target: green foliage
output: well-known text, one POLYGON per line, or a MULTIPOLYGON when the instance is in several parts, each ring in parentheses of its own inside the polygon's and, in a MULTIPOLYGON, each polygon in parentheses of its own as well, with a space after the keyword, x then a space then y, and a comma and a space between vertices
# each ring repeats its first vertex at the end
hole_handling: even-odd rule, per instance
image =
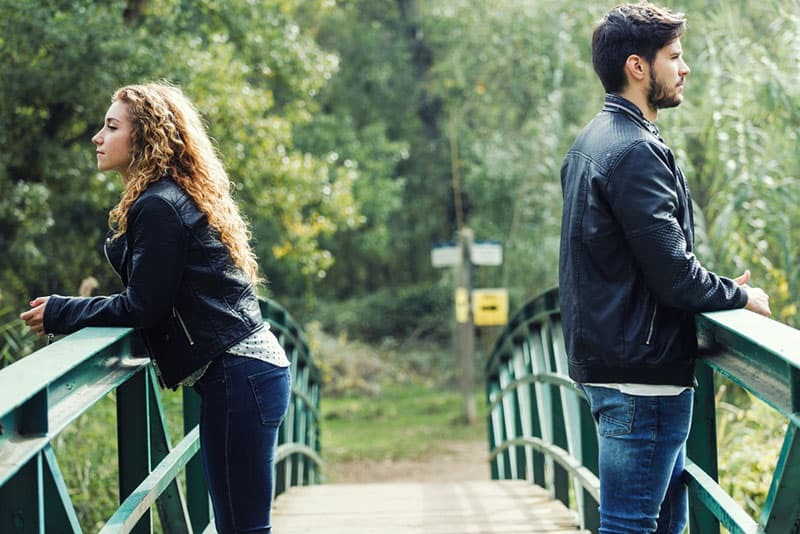
POLYGON ((340 3, 337 8, 314 20, 320 45, 340 56, 339 70, 319 95, 320 112, 308 126, 298 132, 298 140, 304 147, 317 153, 327 150, 338 161, 359 171, 354 187, 359 214, 358 227, 334 234, 327 241, 336 259, 328 277, 315 287, 318 292, 341 297, 360 294, 381 288, 430 280, 432 271, 429 258, 430 243, 452 237, 447 143, 439 124, 439 104, 426 87, 432 54, 427 39, 421 32, 422 21, 413 1, 376 0, 356 0, 340 3))
POLYGON ((452 288, 445 284, 431 285, 425 285, 385 288, 365 296, 348 300, 320 304, 312 314, 321 324, 324 330, 337 333, 370 342, 406 341, 423 337, 433 341, 447 339, 451 330, 452 300, 452 288))
MULTIPOLYGON (((1 299, 17 308, 31 296, 53 292, 76 293, 81 280, 91 275, 99 280, 99 291, 107 293, 120 289, 100 250, 108 210, 116 203, 122 187, 116 176, 97 174, 90 137, 99 126, 113 90, 123 84, 164 78, 180 84, 205 116, 237 188, 238 198, 252 223, 256 246, 265 273, 280 288, 299 278, 323 276, 332 263, 332 255, 320 247, 320 238, 341 228, 357 227, 359 217, 351 189, 357 175, 354 165, 333 163, 326 152, 319 155, 295 148, 292 130, 310 120, 316 108, 314 97, 333 75, 339 58, 323 50, 293 21, 300 13, 295 1, 180 2, 176 0, 101 3, 81 0, 23 3, 0 0, 0 54, 5 58, 0 67, 0 146, 5 147, 0 157, 0 241, 5 256, 0 272, 1 299)), ((321 14, 332 6, 330 1, 304 2, 303 7, 321 14)))
POLYGON ((800 272, 797 267, 798 227, 794 222, 800 217, 800 191, 797 178, 800 168, 797 146, 797 128, 800 123, 800 94, 795 50, 800 44, 800 5, 772 1, 757 4, 722 3, 694 16, 686 41, 687 58, 693 70, 688 83, 687 101, 679 112, 665 113, 665 128, 677 149, 678 159, 687 170, 693 194, 708 223, 708 235, 701 260, 722 273, 734 276, 750 268, 754 277, 753 284, 763 286, 770 295, 774 317, 784 322, 795 325, 797 294, 800 272))
POLYGON ((16 360, 18 355, 32 352, 37 343, 35 335, 31 334, 25 325, 17 316, 18 312, 16 310, 8 308, 9 309, 0 309, 0 369, 16 360))
POLYGON ((98 532, 119 505, 118 464, 115 413, 115 399, 112 395, 104 398, 57 436, 53 442, 53 448, 82 528, 87 532, 98 532))
MULTIPOLYGON (((452 239, 457 220, 456 189, 466 222, 480 238, 502 241, 505 261, 490 285, 505 285, 518 302, 555 284, 560 220, 559 162, 577 132, 600 106, 603 92, 591 69, 589 43, 592 24, 606 7, 542 0, 531 2, 381 0, 232 2, 160 0, 96 4, 87 0, 25 4, 0 0, 0 51, 3 55, 0 118, 0 244, 5 252, 0 278, 3 302, 17 307, 31 295, 57 291, 72 293, 90 274, 100 281, 99 293, 120 289, 99 251, 107 213, 121 191, 116 177, 96 174, 89 138, 98 125, 113 89, 124 83, 163 78, 179 82, 203 111, 236 186, 237 197, 252 224, 255 245, 273 292, 287 298, 350 297, 388 287, 433 283, 444 275, 430 266, 429 249, 434 242, 452 239)), ((701 260, 721 273, 733 275, 748 267, 771 295, 777 318, 792 324, 796 313, 798 196, 797 124, 800 118, 796 62, 800 16, 795 2, 726 3, 692 0, 682 6, 691 21, 683 45, 692 70, 683 107, 661 114, 662 132, 688 173, 703 226, 698 249, 701 260)))
POLYGON ((717 432, 720 470, 719 477, 721 487, 727 492, 753 517, 758 517, 765 503, 787 428, 787 422, 774 410, 734 384, 727 382, 718 387, 717 398, 717 432))

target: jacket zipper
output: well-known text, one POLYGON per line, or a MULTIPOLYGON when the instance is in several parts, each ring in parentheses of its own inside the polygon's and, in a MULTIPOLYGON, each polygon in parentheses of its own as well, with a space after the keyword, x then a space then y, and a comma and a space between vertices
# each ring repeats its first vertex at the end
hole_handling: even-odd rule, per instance
MULTIPOLYGON (((124 278, 122 272, 118 271, 110 259, 107 248, 109 242, 111 241, 110 238, 106 238, 106 242, 103 247, 104 254, 107 261, 111 266, 113 270, 124 283, 126 283, 124 278)), ((123 270, 127 254, 127 244, 126 244, 122 254, 120 266, 123 270)))
POLYGON ((654 331, 654 326, 657 314, 657 306, 658 305, 654 304, 653 311, 650 322, 647 339, 646 340, 646 346, 651 344, 654 331))
POLYGON ((109 256, 107 247, 108 247, 110 242, 110 238, 106 238, 106 241, 103 247, 104 254, 107 261, 117 275, 121 278, 121 273, 118 272, 115 267, 111 261, 109 256))
POLYGON ((194 342, 182 318, 177 309, 173 307, 172 312, 173 310, 173 316, 177 321, 182 329, 188 341, 190 346, 194 346, 194 342))

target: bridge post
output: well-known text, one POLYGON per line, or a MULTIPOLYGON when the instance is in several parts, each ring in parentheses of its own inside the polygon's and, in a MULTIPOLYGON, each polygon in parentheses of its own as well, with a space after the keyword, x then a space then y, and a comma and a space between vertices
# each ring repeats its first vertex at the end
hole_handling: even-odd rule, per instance
MULTIPOLYGON (((584 400, 580 405, 579 417, 581 453, 583 465, 593 473, 599 476, 599 456, 596 423, 591 414, 588 402, 584 400)), ((600 523, 599 509, 590 493, 584 487, 583 492, 584 497, 583 518, 583 528, 595 532, 599 529, 600 523)))
MULTIPOLYGON (((208 488, 200 455, 196 455, 186 464, 186 498, 189 517, 193 532, 201 532, 205 526, 209 524, 210 514, 208 488)), ((200 422, 200 398, 193 388, 182 388, 184 423, 184 434, 190 432, 200 422)))
MULTIPOLYGON (((562 393, 559 387, 555 385, 547 385, 551 390, 552 399, 550 415, 553 427, 552 443, 564 450, 569 450, 567 439, 567 432, 565 422, 565 415, 562 404, 562 393)), ((565 506, 570 507, 570 480, 569 473, 560 464, 553 462, 554 475, 553 484, 555 498, 562 502, 565 506)), ((555 365, 552 365, 551 369, 555 369, 555 365)))
MULTIPOLYGON (((687 456, 691 457, 693 461, 715 481, 718 481, 718 455, 717 446, 714 374, 712 369, 705 365, 698 365, 696 372, 698 386, 695 391, 694 408, 691 431, 687 443, 687 456)), ((690 531, 705 534, 720 534, 720 523, 711 511, 703 505, 697 497, 690 494, 690 531)))
MULTIPOLYGON (((120 504, 134 491, 140 482, 148 476, 151 464, 150 435, 150 415, 149 388, 147 382, 147 369, 141 369, 131 379, 119 386, 117 390, 117 425, 120 504)), ((131 532, 135 534, 148 534, 152 532, 152 519, 149 510, 143 516, 131 532)))

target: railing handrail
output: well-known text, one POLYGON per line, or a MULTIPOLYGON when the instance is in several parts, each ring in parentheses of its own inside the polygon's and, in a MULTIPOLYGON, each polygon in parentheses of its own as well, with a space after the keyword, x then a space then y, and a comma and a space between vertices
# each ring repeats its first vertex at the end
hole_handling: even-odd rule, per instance
POLYGON ((56 382, 69 371, 129 335, 132 329, 108 327, 109 328, 86 328, 64 338, 57 343, 48 345, 2 369, 0 373, 0 414, 9 413, 51 384, 56 382), (80 350, 75 349, 80 345, 80 350))
MULTIPOLYGON (((80 531, 76 513, 51 446, 52 441, 67 426, 109 393, 117 391, 118 430, 121 505, 104 527, 103 532, 129 532, 155 503, 166 511, 162 521, 165 532, 183 531, 209 524, 208 498, 199 463, 198 398, 193 390, 184 389, 184 415, 185 437, 173 448, 169 440, 154 369, 146 357, 135 356, 137 345, 131 328, 85 328, 37 351, 0 371, 0 531, 13 528, 43 531, 54 521, 59 530, 80 531), (182 469, 192 472, 194 484, 187 488, 190 498, 185 502, 175 478, 182 469), (134 451, 135 459, 124 462, 123 448, 134 451)), ((275 465, 277 495, 294 485, 320 482, 322 466, 319 435, 319 407, 321 376, 299 325, 287 311, 275 301, 260 298, 262 313, 292 362, 292 397, 287 415, 279 429, 275 465)), ((137 531, 148 528, 146 523, 139 523, 137 531)))
MULTIPOLYGON (((688 456, 686 478, 690 488, 692 530, 705 533, 719 532, 720 523, 733 533, 790 532, 800 524, 800 490, 797 481, 800 477, 800 331, 775 321, 744 310, 698 314, 697 320, 701 354, 697 368, 699 386, 696 393, 694 423, 687 448, 688 456), (789 421, 766 504, 757 522, 718 485, 713 372, 720 373, 764 401, 789 421)), ((597 502, 594 480, 585 474, 584 467, 596 476, 597 439, 595 425, 582 394, 567 376, 567 359, 560 327, 558 289, 553 288, 529 300, 511 318, 505 329, 499 334, 486 367, 492 473, 495 478, 532 477, 532 481, 549 488, 564 504, 577 506, 584 528, 597 528, 599 520, 595 509, 584 505, 586 498, 597 502), (569 482, 571 477, 574 490, 570 499, 569 482), (575 399, 581 399, 576 410, 575 399)))

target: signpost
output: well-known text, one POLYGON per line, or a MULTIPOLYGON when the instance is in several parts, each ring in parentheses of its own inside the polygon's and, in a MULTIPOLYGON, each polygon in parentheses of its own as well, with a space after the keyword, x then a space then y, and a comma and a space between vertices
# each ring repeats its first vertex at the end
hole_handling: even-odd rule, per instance
POLYGON ((508 297, 506 289, 492 289, 472 290, 472 270, 474 265, 496 266, 502 264, 502 245, 496 241, 474 241, 474 233, 468 228, 462 228, 458 235, 458 242, 439 243, 433 246, 431 252, 431 259, 433 267, 454 267, 454 301, 455 325, 453 342, 457 361, 461 368, 461 385, 463 401, 464 417, 467 423, 474 423, 477 418, 474 390, 475 374, 473 357, 474 353, 474 327, 506 324, 508 315, 508 297))

